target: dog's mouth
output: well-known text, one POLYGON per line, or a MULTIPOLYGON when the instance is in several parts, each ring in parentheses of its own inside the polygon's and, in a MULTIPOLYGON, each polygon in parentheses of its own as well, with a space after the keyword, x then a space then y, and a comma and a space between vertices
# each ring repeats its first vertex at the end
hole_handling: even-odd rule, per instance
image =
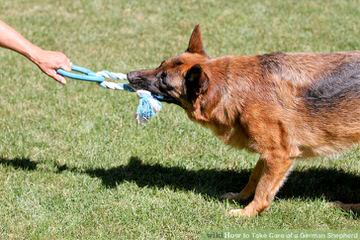
POLYGON ((171 97, 165 96, 163 95, 153 94, 155 97, 156 98, 160 101, 172 104, 175 104, 181 106, 180 100, 179 102, 178 100, 171 97))
POLYGON ((135 78, 128 75, 128 80, 129 82, 128 87, 135 91, 138 90, 146 90, 150 92, 157 99, 162 102, 164 102, 174 104, 181 106, 181 104, 179 100, 171 96, 166 92, 161 91, 157 85, 155 80, 150 82, 148 79, 138 76, 135 78))

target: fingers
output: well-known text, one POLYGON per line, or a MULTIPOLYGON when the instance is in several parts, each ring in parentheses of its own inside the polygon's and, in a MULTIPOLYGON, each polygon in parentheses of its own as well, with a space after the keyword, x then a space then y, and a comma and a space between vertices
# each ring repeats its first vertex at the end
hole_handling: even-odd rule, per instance
POLYGON ((60 65, 60 69, 61 68, 66 71, 71 71, 71 67, 70 60, 68 63, 64 64, 64 63, 60 65))
POLYGON ((61 61, 56 68, 52 70, 50 74, 47 74, 51 77, 62 84, 66 84, 66 79, 62 76, 60 75, 55 71, 59 68, 61 68, 66 71, 70 71, 72 70, 71 67, 72 64, 69 58, 66 57, 66 55, 60 52, 57 53, 59 59, 61 59, 61 61))
POLYGON ((56 53, 59 55, 59 59, 61 59, 59 66, 61 68, 65 70, 66 71, 71 71, 71 68, 72 64, 69 58, 64 54, 60 52, 56 53))
MULTIPOLYGON (((65 58, 64 63, 61 64, 60 67, 61 68, 66 71, 69 71, 69 73, 72 69, 72 64, 70 60, 71 59, 69 59, 64 55, 65 58)), ((58 74, 57 75, 56 69, 55 69, 53 78, 58 81, 62 84, 66 84, 66 79, 62 76, 58 74)))
POLYGON ((66 84, 66 79, 62 76, 58 74, 57 74, 53 76, 54 79, 60 83, 64 85, 66 84))
POLYGON ((62 76, 56 73, 58 72, 54 71, 56 70, 52 71, 48 73, 47 74, 55 80, 64 85, 66 84, 66 79, 62 76))

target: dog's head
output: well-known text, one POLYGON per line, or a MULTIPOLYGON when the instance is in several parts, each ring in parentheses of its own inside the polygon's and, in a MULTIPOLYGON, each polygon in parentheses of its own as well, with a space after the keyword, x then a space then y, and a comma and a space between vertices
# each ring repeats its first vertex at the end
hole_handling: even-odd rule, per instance
POLYGON ((209 59, 208 55, 205 52, 203 46, 201 32, 198 24, 194 29, 190 38, 187 50, 183 53, 175 57, 163 61, 157 69, 148 70, 144 70, 129 72, 127 75, 131 87, 135 89, 146 89, 154 94, 162 96, 166 102, 177 104, 187 110, 193 107, 194 103, 200 95, 204 94, 208 90, 209 84, 209 79, 205 69, 205 64, 209 59))

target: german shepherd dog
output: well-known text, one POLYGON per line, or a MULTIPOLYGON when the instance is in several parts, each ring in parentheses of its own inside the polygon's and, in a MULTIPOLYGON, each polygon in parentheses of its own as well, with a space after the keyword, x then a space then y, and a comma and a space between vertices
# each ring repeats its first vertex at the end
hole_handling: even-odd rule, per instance
MULTIPOLYGON (((232 209, 227 213, 231 216, 254 216, 269 208, 274 197, 290 172, 295 159, 331 155, 349 148, 360 142, 360 52, 316 53, 275 53, 252 56, 228 56, 212 58, 207 55, 204 49, 199 24, 193 30, 186 52, 164 61, 156 69, 129 72, 127 76, 131 86, 135 89, 143 89, 164 97, 164 101, 176 104, 184 109, 190 119, 209 129, 224 142, 236 148, 246 148, 251 151, 259 153, 260 157, 245 187, 238 193, 228 193, 222 196, 226 199, 239 200, 247 199, 254 195, 253 200, 243 209, 232 209)), ((353 207, 360 207, 354 203, 353 207)))

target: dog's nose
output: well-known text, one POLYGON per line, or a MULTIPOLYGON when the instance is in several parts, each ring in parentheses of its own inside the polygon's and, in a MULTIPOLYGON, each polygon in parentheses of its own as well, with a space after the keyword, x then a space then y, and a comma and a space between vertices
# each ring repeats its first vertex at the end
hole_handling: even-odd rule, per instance
POLYGON ((129 81, 138 80, 139 78, 139 72, 137 71, 134 71, 127 73, 127 78, 129 81))

